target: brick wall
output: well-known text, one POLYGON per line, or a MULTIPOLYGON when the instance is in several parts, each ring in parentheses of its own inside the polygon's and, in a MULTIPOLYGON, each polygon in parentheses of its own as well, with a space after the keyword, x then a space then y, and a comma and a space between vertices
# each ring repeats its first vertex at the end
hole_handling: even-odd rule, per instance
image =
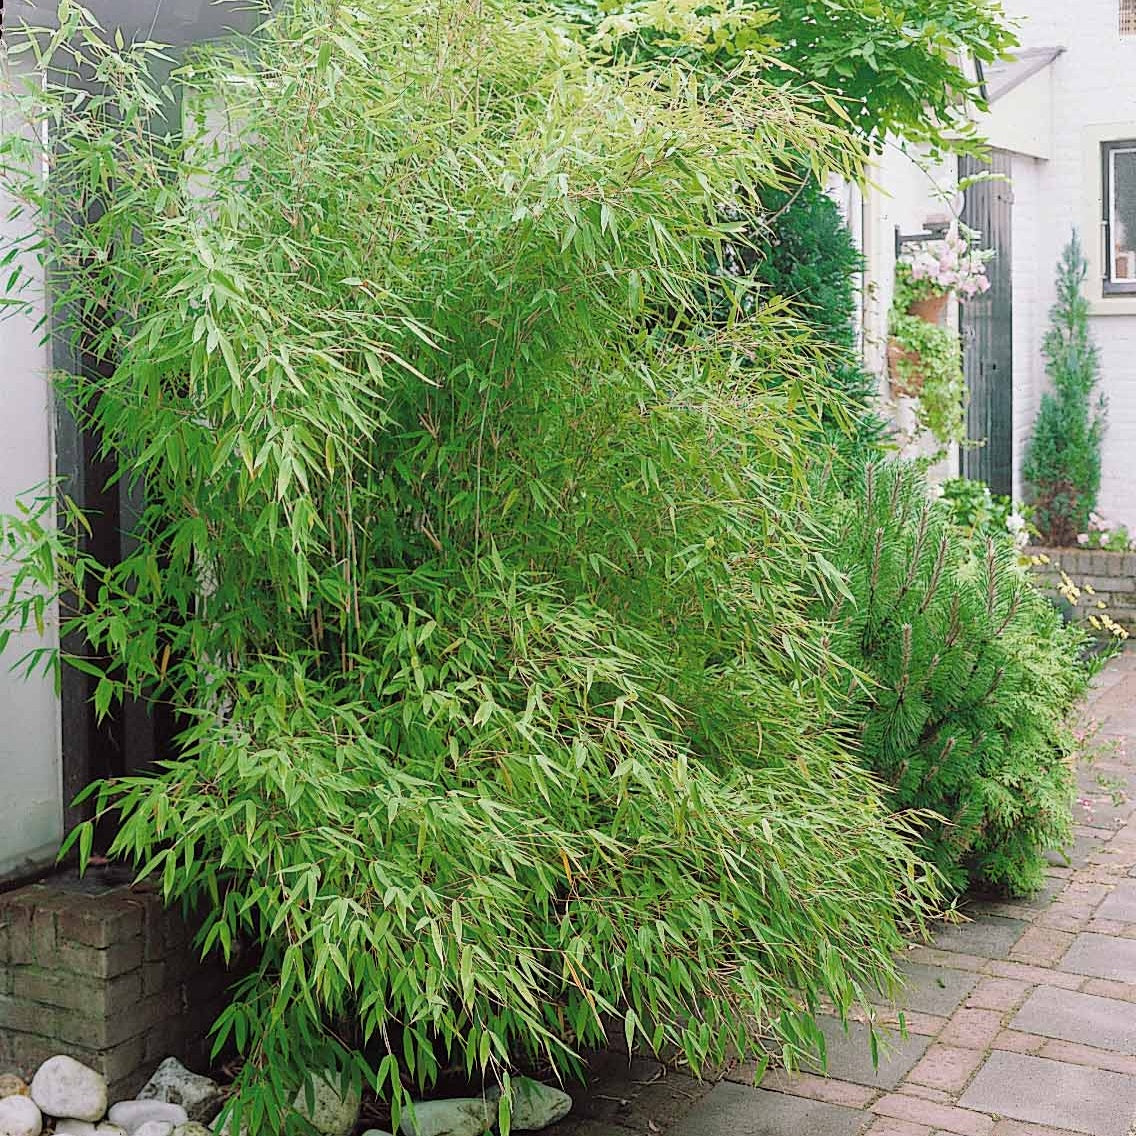
POLYGON ((1064 571, 1082 592, 1076 606, 1082 614, 1091 614, 1103 602, 1110 617, 1130 631, 1136 631, 1136 554, 1097 550, 1049 549, 1031 547, 1028 551, 1034 556, 1045 555, 1050 563, 1037 565, 1035 571, 1048 590, 1055 594, 1060 572, 1064 571))
POLYGON ((134 1094, 164 1056, 175 1056, 200 1069, 208 1057, 207 1030, 221 1009, 228 978, 219 966, 201 964, 191 946, 192 930, 173 912, 164 909, 156 892, 125 886, 101 886, 65 876, 0 894, 0 1069, 13 1069, 28 1077, 45 1058, 63 1052, 102 1072, 109 1081, 111 1100, 134 1094))

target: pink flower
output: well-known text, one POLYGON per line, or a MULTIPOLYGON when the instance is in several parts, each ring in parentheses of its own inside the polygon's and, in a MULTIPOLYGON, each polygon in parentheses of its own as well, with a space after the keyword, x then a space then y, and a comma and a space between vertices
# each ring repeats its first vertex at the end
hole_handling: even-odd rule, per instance
POLYGON ((1079 545, 1086 545, 1089 540, 1089 533, 1079 533, 1076 538, 1079 545))

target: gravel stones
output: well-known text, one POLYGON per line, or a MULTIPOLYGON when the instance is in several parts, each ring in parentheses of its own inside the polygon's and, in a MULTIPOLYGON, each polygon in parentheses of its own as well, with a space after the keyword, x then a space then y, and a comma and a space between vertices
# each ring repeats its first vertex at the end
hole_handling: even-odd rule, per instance
POLYGON ((404 1136, 481 1136, 495 1123, 497 1110, 496 1106, 479 1097, 475 1098, 461 1098, 414 1103, 414 1116, 404 1112, 400 1122, 400 1133, 404 1136))
POLYGON ((0 1099, 15 1095, 30 1096, 29 1086, 18 1076, 14 1074, 1 1074, 0 1079, 0 1099))
POLYGON ((311 1125, 324 1136, 349 1136, 357 1123, 361 1101, 358 1089, 350 1088, 345 1096, 341 1093, 338 1081, 325 1074, 315 1074, 309 1080, 312 1102, 310 1108, 308 1103, 309 1093, 304 1087, 299 1090, 293 1103, 293 1108, 308 1120, 311 1125))
POLYGON ((130 1136, 172 1136, 174 1129, 174 1125, 168 1122, 152 1120, 142 1123, 130 1136))
MULTIPOLYGON (((460 1098, 415 1103, 413 1120, 408 1113, 403 1115, 400 1124, 401 1136, 481 1136, 496 1124, 500 1089, 494 1089, 483 1098, 460 1098)), ((527 1077, 513 1078, 512 1129, 519 1131, 543 1129, 564 1118, 572 1108, 572 1098, 565 1092, 527 1077)))
POLYGON ((30 1085, 31 1098, 45 1114, 55 1117, 70 1118, 95 1122, 102 1118, 107 1108, 107 1082, 101 1074, 66 1055, 57 1055, 44 1062, 37 1071, 30 1085))
POLYGON ((190 1121, 207 1122, 215 1116, 222 1103, 224 1094, 220 1086, 212 1079, 192 1072, 172 1056, 162 1062, 146 1084, 137 1094, 138 1100, 153 1100, 176 1104, 184 1108, 190 1121))
POLYGON ((118 1126, 105 1121, 97 1124, 87 1121, 72 1119, 63 1119, 56 1122, 54 1129, 55 1136, 127 1136, 125 1130, 118 1126))
POLYGON ((518 1130, 537 1130, 542 1129, 564 1118, 572 1108, 572 1097, 561 1090, 527 1077, 513 1078, 512 1127, 518 1130))
MULTIPOLYGON (((187 1123, 189 1119, 185 1109, 180 1105, 163 1101, 134 1099, 119 1102, 111 1107, 108 1116, 110 1121, 126 1130, 128 1136, 132 1136, 147 1123, 156 1122, 169 1125, 171 1133, 173 1128, 187 1123)), ((159 1136, 154 1133, 146 1133, 145 1136, 159 1136)), ((168 1132, 161 1136, 169 1136, 168 1132)))

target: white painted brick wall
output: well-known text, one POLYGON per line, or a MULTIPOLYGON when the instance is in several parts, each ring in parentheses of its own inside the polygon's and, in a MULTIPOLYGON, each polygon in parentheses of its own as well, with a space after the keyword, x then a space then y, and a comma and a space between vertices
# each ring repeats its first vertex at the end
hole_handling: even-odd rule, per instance
MULTIPOLYGON (((55 628, 50 626, 46 641, 32 631, 15 635, 4 658, 0 660, 0 771, 4 791, 0 798, 0 876, 24 869, 29 861, 51 860, 62 833, 62 796, 58 703, 49 677, 25 681, 11 667, 25 651, 54 642, 55 628)), ((0 321, 0 497, 0 512, 13 512, 18 497, 49 479, 52 473, 52 402, 47 370, 47 353, 36 323, 40 310, 0 321)), ((0 256, 5 252, 5 237, 13 238, 24 232, 20 221, 9 217, 13 204, 0 189, 0 256)), ((6 99, 0 98, 0 133, 23 129, 6 99)), ((22 262, 30 276, 43 280, 37 266, 29 257, 22 262)), ((0 587, 11 568, 0 564, 0 587)), ((42 286, 31 293, 42 301, 42 286)))
POLYGON ((1046 213, 1041 187, 1046 164, 1038 159, 1017 155, 1013 159, 1014 229, 1012 236, 1013 316, 1013 410, 1013 480, 1016 496, 1021 496, 1021 469, 1045 379, 1040 347, 1046 324, 1049 302, 1049 281, 1051 266, 1042 257, 1044 220, 1046 213))
MULTIPOLYGON (((1054 268, 1074 225, 1080 229, 1097 189, 1092 171, 1085 168, 1085 128, 1114 123, 1131 124, 1136 138, 1136 40, 1118 36, 1118 0, 1007 0, 1007 13, 1023 20, 1019 35, 1024 47, 1063 46, 1066 52, 1053 63, 1054 99, 1054 157, 1046 163, 1020 157, 1015 162, 1015 349, 1015 470, 1020 471, 1021 458, 1045 378, 1040 351, 1052 301, 1054 268)), ((1109 401, 1108 430, 1104 446, 1101 509, 1109 517, 1136 529, 1136 315, 1104 315, 1093 317, 1093 332, 1101 351, 1102 388, 1109 401)), ((1100 229, 1082 233, 1082 240, 1100 242, 1100 229)))

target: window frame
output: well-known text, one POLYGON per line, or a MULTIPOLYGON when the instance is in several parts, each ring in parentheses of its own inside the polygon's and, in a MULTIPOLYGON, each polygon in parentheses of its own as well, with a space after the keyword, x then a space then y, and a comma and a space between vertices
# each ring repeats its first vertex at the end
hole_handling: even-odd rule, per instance
POLYGON ((1136 138, 1105 141, 1101 143, 1102 259, 1102 295, 1107 296, 1136 295, 1136 279, 1120 281, 1114 280, 1115 261, 1113 244, 1114 210, 1113 177, 1115 153, 1130 152, 1136 154, 1136 138))

